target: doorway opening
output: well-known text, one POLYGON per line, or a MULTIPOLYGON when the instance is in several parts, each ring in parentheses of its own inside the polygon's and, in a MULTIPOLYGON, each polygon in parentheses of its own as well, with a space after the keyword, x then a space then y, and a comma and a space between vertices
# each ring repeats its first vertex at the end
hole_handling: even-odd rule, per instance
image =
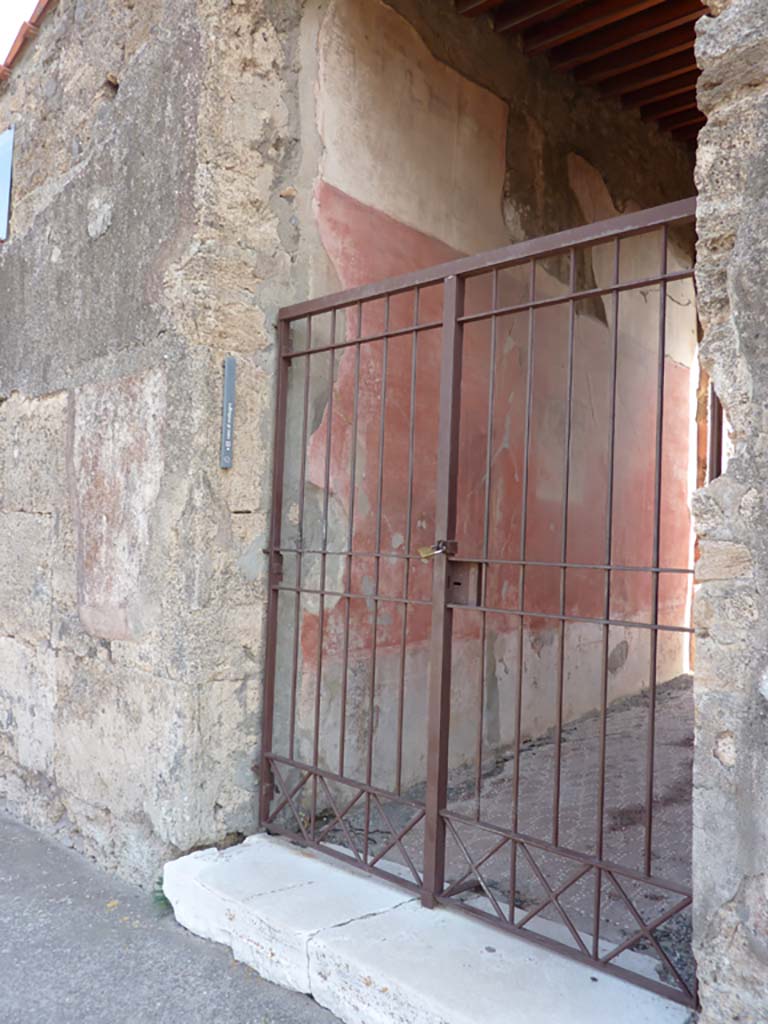
POLYGON ((692 604, 694 547, 689 497, 718 457, 717 420, 701 398, 693 269, 695 202, 687 199, 289 307, 279 314, 280 346, 260 812, 262 825, 419 893, 425 904, 450 906, 689 1005, 697 1000, 691 941, 692 604))

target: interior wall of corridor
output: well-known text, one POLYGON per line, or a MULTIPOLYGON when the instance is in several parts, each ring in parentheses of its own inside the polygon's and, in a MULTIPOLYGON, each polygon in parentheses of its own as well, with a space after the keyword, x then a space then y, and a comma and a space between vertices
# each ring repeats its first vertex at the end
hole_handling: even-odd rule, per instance
MULTIPOLYGON (((313 182, 307 213, 316 227, 312 294, 374 281, 516 241, 691 194, 689 155, 628 114, 625 138, 617 145, 614 112, 556 78, 536 63, 495 60, 491 33, 429 17, 429 4, 333 1, 304 24, 304 53, 311 53, 303 84, 305 139, 315 130, 315 147, 305 146, 305 170, 313 182), (642 150, 650 133, 656 153, 642 150)), ((414 473, 408 536, 411 336, 392 339, 385 373, 382 341, 365 344, 361 356, 355 482, 351 485, 355 351, 347 348, 331 367, 329 356, 312 357, 305 504, 298 509, 300 424, 304 366, 292 373, 284 541, 313 549, 321 547, 326 451, 330 452, 328 549, 345 551, 354 489, 353 551, 377 551, 377 506, 383 508, 378 593, 397 599, 404 594, 404 555, 433 543, 441 332, 419 333, 415 398, 414 473), (384 388, 384 457, 379 482, 379 432, 384 388)), ((312 760, 316 695, 320 687, 320 761, 336 768, 344 705, 345 774, 363 771, 369 734, 369 693, 374 688, 374 775, 381 786, 393 783, 401 681, 404 675, 404 776, 411 783, 423 782, 430 609, 385 602, 373 602, 377 570, 373 557, 355 557, 351 567, 350 624, 344 597, 324 600, 320 675, 317 670, 321 630, 317 596, 301 599, 299 652, 293 650, 292 596, 283 603, 278 658, 278 744, 288 742, 291 678, 296 673, 297 757, 312 760)), ((613 305, 609 295, 576 304, 567 562, 652 567, 660 288, 624 292, 618 306, 618 352, 612 552, 606 555, 613 305)), ((490 319, 465 329, 459 481, 458 558, 482 558, 487 449, 491 447, 489 559, 520 560, 529 318, 527 313, 498 318, 495 366, 490 367, 490 319), (491 375, 494 381, 492 415, 488 416, 491 375)), ((520 616, 492 615, 482 641, 479 613, 459 611, 454 626, 451 759, 458 766, 473 756, 479 727, 490 758, 513 742, 520 657, 520 616)), ((568 342, 568 303, 536 312, 525 559, 561 561, 568 342)), ((691 280, 670 285, 667 307, 663 435, 661 565, 686 568, 691 562, 690 493, 695 484, 696 314, 691 280)), ((486 604, 537 613, 524 619, 522 736, 542 736, 555 724, 560 647, 560 572, 552 568, 528 568, 522 603, 519 567, 499 565, 489 571, 486 604)), ((570 623, 565 627, 564 721, 599 708, 603 628, 593 623, 570 623)), ((613 626, 609 633, 610 701, 647 689, 651 672, 649 631, 613 626)), ((613 573, 610 618, 650 622, 651 573, 613 573)), ((604 617, 604 572, 569 569, 564 612, 579 619, 604 617)), ((661 234, 655 231, 622 244, 620 281, 651 277, 661 269, 661 234)), ((689 576, 665 577, 660 590, 660 622, 685 626, 691 598, 689 576)), ((661 632, 657 660, 659 683, 690 670, 688 635, 661 632)), ((578 278, 585 288, 610 285, 614 271, 611 246, 596 246, 578 254, 578 278)), ((563 259, 537 263, 536 299, 562 295, 570 270, 563 259)), ((500 302, 523 303, 530 288, 527 268, 511 268, 499 277, 500 302)), ((670 271, 692 267, 692 237, 673 232, 667 254, 670 271)), ((432 566, 414 562, 409 570, 408 597, 429 602, 432 566)), ((488 275, 469 281, 466 312, 488 308, 492 286, 488 275)), ((325 590, 345 593, 346 559, 332 556, 325 561, 325 590)), ((441 320, 442 290, 433 287, 420 296, 419 322, 441 320)), ((381 303, 363 307, 361 326, 365 337, 383 333, 385 311, 381 303)), ((388 311, 390 330, 413 322, 412 294, 388 311)), ((322 559, 311 554, 303 559, 302 587, 319 588, 322 559)), ((331 329, 328 318, 313 322, 314 345, 331 329)), ((337 338, 358 328, 338 315, 337 338)), ((291 586, 296 567, 288 558, 284 577, 291 586)))

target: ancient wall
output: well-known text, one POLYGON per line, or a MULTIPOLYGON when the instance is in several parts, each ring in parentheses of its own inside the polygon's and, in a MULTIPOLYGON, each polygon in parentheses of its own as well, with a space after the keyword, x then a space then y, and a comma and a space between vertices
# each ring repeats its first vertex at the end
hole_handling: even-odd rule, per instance
POLYGON ((0 91, 0 122, 18 126, 11 241, 0 249, 0 790, 10 810, 62 835, 112 868, 151 881, 161 861, 174 853, 253 829, 262 666, 275 314, 280 305, 331 289, 690 194, 690 157, 653 127, 549 73, 545 61, 527 62, 513 40, 497 38, 483 19, 459 19, 450 0, 231 0, 161 0, 59 0, 0 91), (221 362, 227 353, 239 357, 234 470, 218 469, 221 362))
POLYGON ((699 193, 697 278, 700 313, 704 329, 700 358, 711 375, 731 424, 734 449, 726 474, 698 494, 693 508, 700 546, 695 616, 697 631, 695 691, 697 715, 694 802, 694 932, 703 1007, 702 1024, 765 1020, 768 967, 768 639, 768 551, 765 531, 768 448, 766 441, 765 390, 768 379, 768 323, 766 319, 768 210, 768 12, 763 0, 709 0, 712 16, 698 22, 697 57, 702 70, 698 101, 709 120, 699 137, 696 174, 699 193))
POLYGON ((17 124, 11 239, 0 254, 0 795, 10 811, 59 834, 112 868, 151 883, 165 857, 255 827, 253 763, 257 754, 264 588, 262 548, 266 537, 274 310, 302 284, 295 260, 298 239, 289 191, 296 159, 295 90, 291 90, 297 17, 295 3, 135 2, 131 0, 60 0, 0 91, 0 122, 17 124), (222 358, 238 356, 238 403, 234 469, 218 469, 222 358))

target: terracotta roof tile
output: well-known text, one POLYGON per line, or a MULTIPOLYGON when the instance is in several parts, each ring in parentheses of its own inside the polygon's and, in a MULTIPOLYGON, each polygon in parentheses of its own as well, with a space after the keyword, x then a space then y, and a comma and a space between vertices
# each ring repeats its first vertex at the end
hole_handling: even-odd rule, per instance
POLYGON ((0 64, 0 82, 10 77, 11 69, 28 40, 35 36, 42 21, 46 14, 56 4, 58 0, 39 0, 35 9, 29 20, 23 23, 7 56, 4 63, 0 64))

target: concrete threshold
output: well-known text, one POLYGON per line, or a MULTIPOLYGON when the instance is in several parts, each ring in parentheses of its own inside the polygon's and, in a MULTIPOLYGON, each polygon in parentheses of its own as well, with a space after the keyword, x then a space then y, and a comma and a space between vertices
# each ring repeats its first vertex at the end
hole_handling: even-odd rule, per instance
POLYGON ((235 959, 249 965, 268 981, 308 994, 347 1024, 600 1024, 688 1024, 690 1011, 659 996, 490 927, 451 909, 427 910, 405 892, 312 851, 266 835, 256 835, 235 848, 197 852, 165 865, 164 888, 179 923, 195 934, 230 946, 235 959))

